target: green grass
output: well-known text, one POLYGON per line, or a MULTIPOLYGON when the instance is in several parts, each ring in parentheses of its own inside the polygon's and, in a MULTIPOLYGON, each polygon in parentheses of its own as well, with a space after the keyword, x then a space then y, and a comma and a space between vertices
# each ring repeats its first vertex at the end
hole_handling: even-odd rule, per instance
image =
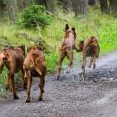
MULTIPOLYGON (((79 16, 78 18, 74 18, 72 13, 67 15, 60 13, 58 15, 60 18, 65 19, 68 21, 69 25, 76 28, 77 37, 76 42, 76 44, 79 40, 83 40, 92 35, 94 35, 98 38, 101 49, 101 55, 106 54, 113 51, 116 51, 117 47, 117 19, 109 15, 102 14, 98 9, 90 9, 90 10, 87 15, 83 16, 79 16)), ((48 73, 49 72, 55 72, 57 67, 58 55, 58 48, 60 47, 60 43, 63 39, 64 34, 63 30, 66 23, 65 22, 65 21, 59 19, 55 19, 50 25, 43 30, 44 29, 41 29, 37 28, 37 30, 21 29, 16 26, 9 26, 8 23, 1 23, 0 32, 0 37, 2 36, 8 37, 6 42, 9 42, 14 45, 16 45, 25 44, 26 46, 30 45, 30 41, 29 41, 24 38, 21 38, 14 36, 18 33, 23 32, 27 33, 29 37, 42 37, 47 43, 49 45, 53 48, 52 49, 51 53, 45 55, 47 66, 48 73)), ((6 77, 6 73, 2 73, 4 74, 0 75, 0 82, 4 82, 1 77, 6 77)), ((75 53, 75 60, 78 61, 79 61, 79 54, 75 53)), ((5 42, 3 39, 0 38, 0 42, 4 44, 5 42)), ((64 64, 67 65, 68 61, 66 60, 65 59, 64 64)))
POLYGON ((5 88, 5 86, 7 75, 7 69, 4 69, 2 72, 2 74, 0 74, 0 92, 3 92, 5 88))

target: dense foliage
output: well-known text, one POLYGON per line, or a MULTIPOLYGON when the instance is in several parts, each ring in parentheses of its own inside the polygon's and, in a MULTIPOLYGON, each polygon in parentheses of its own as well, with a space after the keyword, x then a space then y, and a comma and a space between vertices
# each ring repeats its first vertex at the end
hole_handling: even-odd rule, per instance
POLYGON ((47 15, 46 10, 44 6, 40 5, 32 5, 24 9, 22 13, 21 14, 20 25, 24 26, 26 28, 35 28, 39 26, 39 27, 43 27, 43 28, 48 25, 49 25, 52 19, 52 18, 48 13, 47 15))

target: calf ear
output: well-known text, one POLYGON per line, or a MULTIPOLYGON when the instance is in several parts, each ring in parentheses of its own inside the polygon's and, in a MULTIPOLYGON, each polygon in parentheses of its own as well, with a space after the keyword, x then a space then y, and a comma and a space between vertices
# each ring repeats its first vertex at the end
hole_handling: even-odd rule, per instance
POLYGON ((80 41, 80 44, 84 44, 84 41, 80 41))
POLYGON ((97 38, 94 36, 89 37, 92 39, 97 38))
POLYGON ((4 52, 5 57, 8 58, 9 56, 10 55, 6 52, 4 52))
POLYGON ((32 56, 35 58, 39 56, 35 53, 32 53, 32 56))
POLYGON ((69 25, 67 23, 65 26, 65 31, 69 29, 69 25))
POLYGON ((27 47, 27 51, 28 53, 31 49, 31 47, 27 47))
POLYGON ((72 31, 76 32, 75 31, 75 28, 73 27, 72 26, 72 31))
POLYGON ((9 54, 6 52, 4 52, 4 57, 5 55, 4 60, 8 60, 9 62, 9 54))

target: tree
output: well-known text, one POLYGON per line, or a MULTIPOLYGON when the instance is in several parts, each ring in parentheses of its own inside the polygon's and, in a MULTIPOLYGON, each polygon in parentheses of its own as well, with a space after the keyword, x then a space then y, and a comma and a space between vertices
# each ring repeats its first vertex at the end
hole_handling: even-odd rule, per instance
POLYGON ((81 14, 86 14, 87 12, 88 4, 88 0, 72 0, 72 3, 73 9, 75 13, 75 15, 76 17, 81 14))
POLYGON ((71 5, 71 0, 60 0, 62 1, 63 11, 64 13, 68 13, 69 11, 69 9, 70 11, 72 6, 71 5))
POLYGON ((106 0, 100 0, 100 3, 101 11, 105 13, 108 13, 109 11, 108 1, 106 0))
POLYGON ((10 24, 13 24, 16 18, 17 12, 17 1, 15 0, 5 0, 6 6, 7 6, 7 10, 10 22, 10 24))
POLYGON ((4 10, 5 12, 5 6, 6 8, 4 1, 2 0, 0 2, 0 17, 3 18, 4 10))
POLYGON ((4 0, 5 4, 7 8, 8 15, 10 22, 10 24, 14 24, 15 20, 16 20, 18 11, 19 11, 28 6, 31 4, 35 3, 35 0, 4 0))
POLYGON ((37 3, 41 5, 45 5, 45 7, 47 7, 46 2, 46 0, 36 0, 36 4, 37 3))
POLYGON ((19 0, 17 1, 18 9, 21 10, 27 7, 28 3, 28 1, 26 0, 19 0))
POLYGON ((47 8, 51 13, 55 14, 56 12, 57 0, 47 0, 46 2, 47 8))
POLYGON ((88 0, 88 4, 92 6, 96 4, 96 0, 88 0))
POLYGON ((109 0, 110 5, 109 6, 110 10, 112 13, 116 13, 117 11, 117 0, 109 0))
POLYGON ((37 0, 16 0, 17 2, 18 9, 21 10, 25 8, 30 5, 34 4, 36 1, 37 0))

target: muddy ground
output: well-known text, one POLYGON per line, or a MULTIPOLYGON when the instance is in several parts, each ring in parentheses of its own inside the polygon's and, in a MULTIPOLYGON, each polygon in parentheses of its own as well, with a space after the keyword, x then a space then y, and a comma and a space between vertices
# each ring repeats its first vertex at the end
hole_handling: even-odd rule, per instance
POLYGON ((52 76, 46 76, 46 83, 45 88, 44 101, 40 102, 38 100, 37 102, 39 93, 38 86, 38 79, 36 78, 33 79, 33 83, 31 93, 31 103, 29 104, 25 103, 26 93, 26 91, 22 90, 18 91, 18 94, 20 99, 18 100, 13 100, 12 94, 8 92, 7 91, 7 96, 3 98, 0 98, 0 117, 117 117, 117 55, 116 53, 112 53, 112 54, 99 58, 97 62, 97 68, 94 70, 90 69, 92 70, 87 69, 87 75, 86 80, 84 83, 82 80, 79 76, 80 71, 81 72, 79 67, 77 66, 72 69, 70 73, 66 73, 62 74, 60 81, 55 80, 55 77, 51 75, 52 76))

